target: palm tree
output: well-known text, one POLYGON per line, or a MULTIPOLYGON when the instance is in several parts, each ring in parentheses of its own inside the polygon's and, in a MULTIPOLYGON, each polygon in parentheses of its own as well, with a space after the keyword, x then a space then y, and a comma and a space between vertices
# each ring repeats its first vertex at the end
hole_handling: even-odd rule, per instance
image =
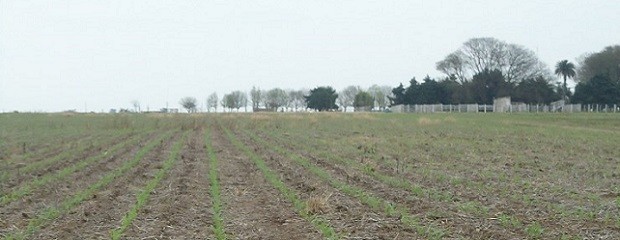
POLYGON ((567 60, 560 60, 556 65, 555 70, 555 74, 559 76, 562 76, 564 81, 563 84, 563 92, 562 96, 564 101, 566 98, 566 93, 568 92, 567 87, 567 78, 574 78, 576 74, 575 69, 575 65, 567 60))

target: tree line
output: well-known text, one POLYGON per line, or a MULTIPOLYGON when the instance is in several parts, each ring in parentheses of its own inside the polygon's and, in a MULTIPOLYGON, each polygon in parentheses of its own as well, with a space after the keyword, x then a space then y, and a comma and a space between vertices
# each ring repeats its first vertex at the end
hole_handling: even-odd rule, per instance
MULTIPOLYGON (((348 86, 338 92, 329 86, 297 90, 284 90, 280 88, 265 90, 254 87, 250 90, 249 95, 241 91, 234 91, 219 98, 216 92, 212 94, 206 100, 207 111, 217 111, 219 106, 224 111, 239 111, 242 107, 246 112, 249 105, 255 111, 304 111, 310 109, 321 111, 331 111, 362 107, 368 109, 383 110, 393 105, 404 104, 492 104, 495 98, 504 97, 511 97, 512 101, 530 104, 545 104, 562 99, 567 102, 587 104, 620 104, 620 45, 606 47, 600 52, 585 54, 579 61, 579 67, 567 60, 561 60, 556 63, 553 71, 545 64, 539 60, 534 52, 520 45, 509 43, 493 38, 473 38, 463 43, 461 47, 436 63, 436 69, 445 76, 433 78, 427 75, 419 82, 414 76, 405 87, 402 83, 395 87, 374 85, 366 89, 359 86, 348 86), (578 83, 572 92, 567 86, 567 79, 572 79, 578 83)), ((196 111, 197 102, 196 98, 183 98, 180 103, 188 112, 196 111)))

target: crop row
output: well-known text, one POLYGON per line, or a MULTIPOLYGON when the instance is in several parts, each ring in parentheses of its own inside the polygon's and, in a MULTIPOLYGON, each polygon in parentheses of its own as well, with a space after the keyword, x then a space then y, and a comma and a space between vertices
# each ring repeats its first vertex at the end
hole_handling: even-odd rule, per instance
POLYGON ((5 239, 24 239, 31 235, 44 225, 57 218, 61 215, 66 213, 88 199, 102 188, 108 185, 137 165, 144 157, 148 153, 157 146, 157 144, 164 141, 164 139, 170 138, 170 134, 165 134, 150 141, 136 153, 132 159, 123 163, 121 166, 106 174, 97 181, 84 189, 78 191, 73 195, 64 200, 56 206, 51 206, 43 210, 36 216, 30 220, 26 228, 21 230, 17 230, 5 236, 5 239))
POLYGON ((229 129, 224 129, 225 133, 232 144, 247 155, 261 171, 269 183, 274 187, 293 204, 298 214, 316 227, 323 235, 326 239, 336 239, 340 238, 326 220, 318 216, 310 214, 307 210, 307 203, 299 198, 299 194, 285 184, 266 164, 264 160, 254 153, 240 141, 236 137, 229 129))
POLYGON ((98 154, 91 156, 55 172, 49 173, 22 184, 19 188, 8 193, 0 198, 0 206, 3 206, 24 196, 29 194, 38 188, 53 182, 62 180, 71 174, 79 171, 85 168, 91 164, 100 161, 106 157, 111 155, 112 156, 119 154, 129 146, 136 144, 143 136, 136 136, 126 141, 117 143, 98 154))

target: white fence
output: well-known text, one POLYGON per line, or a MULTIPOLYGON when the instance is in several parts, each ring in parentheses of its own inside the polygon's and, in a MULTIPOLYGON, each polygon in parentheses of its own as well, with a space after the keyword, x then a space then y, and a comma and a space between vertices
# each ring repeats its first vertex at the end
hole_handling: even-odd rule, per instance
POLYGON ((620 105, 616 104, 612 105, 596 104, 587 105, 577 104, 565 104, 560 106, 556 105, 539 105, 517 104, 513 104, 506 106, 483 105, 479 104, 462 104, 454 105, 432 104, 428 104, 426 105, 396 105, 391 107, 391 112, 416 113, 452 112, 508 112, 506 113, 515 112, 565 112, 569 113, 584 112, 614 112, 612 113, 620 112, 620 105))

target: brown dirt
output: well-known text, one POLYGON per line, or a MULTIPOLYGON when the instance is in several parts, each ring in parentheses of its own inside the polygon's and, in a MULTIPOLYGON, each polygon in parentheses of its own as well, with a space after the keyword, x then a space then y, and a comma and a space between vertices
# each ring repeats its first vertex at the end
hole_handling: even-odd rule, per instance
POLYGON ((214 148, 217 153, 219 162, 219 174, 222 194, 223 210, 222 216, 224 220, 226 233, 233 239, 320 239, 321 235, 313 226, 298 215, 291 203, 281 196, 279 192, 268 183, 260 171, 250 159, 232 145, 221 130, 215 126, 212 133, 212 139, 214 148))

